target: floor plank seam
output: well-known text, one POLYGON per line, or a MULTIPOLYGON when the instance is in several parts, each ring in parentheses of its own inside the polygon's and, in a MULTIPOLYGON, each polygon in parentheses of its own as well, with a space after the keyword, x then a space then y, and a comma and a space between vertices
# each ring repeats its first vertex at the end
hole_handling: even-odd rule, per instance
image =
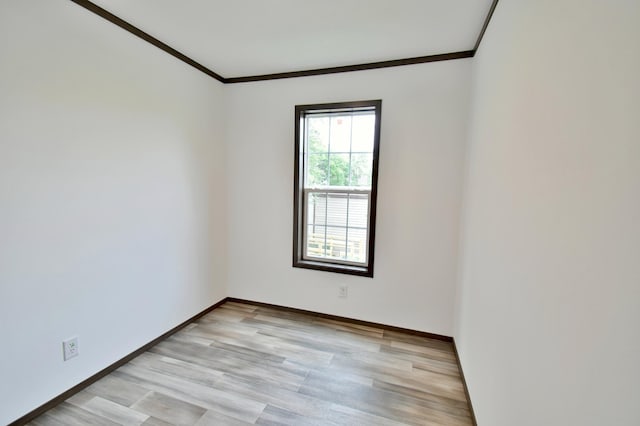
POLYGON ((183 424, 202 426, 208 424, 234 425, 261 424, 330 425, 356 424, 377 425, 444 425, 461 426, 474 424, 453 343, 424 336, 296 312, 232 301, 227 301, 158 343, 58 406, 33 419, 32 424, 116 424, 114 419, 127 419, 129 423, 150 425, 183 424))

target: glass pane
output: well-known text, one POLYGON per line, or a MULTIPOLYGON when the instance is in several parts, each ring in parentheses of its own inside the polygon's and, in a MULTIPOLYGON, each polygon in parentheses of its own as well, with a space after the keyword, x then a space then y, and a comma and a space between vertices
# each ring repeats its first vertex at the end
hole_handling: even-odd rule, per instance
POLYGON ((329 117, 310 117, 307 119, 308 129, 307 152, 312 153, 324 153, 328 152, 329 142, 329 117))
POLYGON ((305 187, 310 187, 325 186, 328 184, 329 162, 328 154, 309 154, 308 156, 306 173, 307 172, 305 187))
POLYGON ((325 257, 325 237, 326 227, 321 226, 307 225, 306 242, 306 255, 316 257, 325 257))
POLYGON ((331 225, 345 227, 347 226, 347 201, 348 199, 346 194, 329 194, 327 206, 327 225, 331 225))
POLYGON ((326 194, 322 193, 308 193, 307 206, 306 210, 307 214, 307 224, 314 225, 326 225, 326 194))
POLYGON ((357 115, 353 116, 352 144, 351 149, 352 152, 373 152, 373 148, 375 124, 375 114, 362 115, 357 115))
POLYGON ((349 208, 348 227, 367 228, 368 214, 368 195, 364 194, 351 194, 349 201, 349 208))
POLYGON ((350 152, 351 140, 351 126, 352 116, 331 116, 330 135, 330 151, 338 153, 346 153, 350 152))
POLYGON ((371 187, 372 175, 372 168, 373 154, 351 154, 351 175, 350 186, 359 187, 371 187))
POLYGON ((362 229, 357 229, 349 228, 348 231, 347 258, 348 261, 364 263, 366 262, 367 244, 366 236, 367 236, 366 230, 362 229))
POLYGON ((329 186, 349 186, 349 177, 350 169, 349 158, 349 154, 333 154, 333 153, 329 155, 329 186))
POLYGON ((326 256, 331 258, 346 259, 346 228, 331 227, 327 227, 326 244, 326 256))

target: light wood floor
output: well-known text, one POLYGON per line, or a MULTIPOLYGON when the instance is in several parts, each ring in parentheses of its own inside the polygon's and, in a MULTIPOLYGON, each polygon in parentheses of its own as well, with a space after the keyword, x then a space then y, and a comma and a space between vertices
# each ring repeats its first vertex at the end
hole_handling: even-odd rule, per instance
POLYGON ((231 302, 227 302, 99 381, 32 421, 32 425, 165 425, 170 424, 195 425, 472 425, 470 415, 451 343, 269 308, 231 302))

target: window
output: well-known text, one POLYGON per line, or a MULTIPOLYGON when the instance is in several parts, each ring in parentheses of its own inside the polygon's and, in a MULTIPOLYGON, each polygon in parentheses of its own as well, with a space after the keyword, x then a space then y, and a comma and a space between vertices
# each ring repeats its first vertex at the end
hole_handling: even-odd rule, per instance
POLYGON ((376 204, 381 100, 295 106, 294 241, 293 266, 298 267, 373 277, 376 204))

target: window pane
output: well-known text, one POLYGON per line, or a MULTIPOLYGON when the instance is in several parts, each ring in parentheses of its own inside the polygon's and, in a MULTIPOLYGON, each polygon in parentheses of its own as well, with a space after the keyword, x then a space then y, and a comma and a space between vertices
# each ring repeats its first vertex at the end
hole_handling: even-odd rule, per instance
POLYGON ((325 257, 325 238, 326 226, 311 225, 307 225, 306 244, 306 255, 316 257, 325 257))
POLYGON ((348 225, 349 227, 366 228, 368 219, 368 195, 362 194, 351 194, 349 201, 349 210, 348 225))
POLYGON ((307 198, 307 223, 311 225, 326 225, 326 193, 308 193, 307 198))
POLYGON ((373 154, 351 154, 351 175, 350 186, 359 187, 371 187, 373 158, 373 154))
POLYGON ((346 228, 330 227, 328 226, 326 229, 326 256, 328 257, 340 259, 345 259, 346 255, 346 228))
POLYGON ((331 116, 330 135, 330 151, 332 152, 348 153, 351 149, 351 116, 331 116))
POLYGON ((354 152, 373 152, 375 125, 375 114, 368 114, 366 115, 357 115, 353 116, 352 142, 351 151, 354 152))
POLYGON ((365 229, 357 229, 349 228, 348 231, 347 258, 348 261, 357 262, 366 262, 367 247, 367 233, 365 229))
POLYGON ((327 225, 346 227, 347 225, 347 203, 348 197, 344 194, 329 194, 327 206, 327 225))
POLYGON ((306 187, 326 186, 328 184, 329 172, 329 159, 328 154, 319 154, 315 153, 310 155, 309 153, 307 162, 308 166, 306 172, 307 172, 305 186, 306 187))
POLYGON ((329 186, 349 186, 349 181, 350 165, 349 154, 333 154, 333 153, 329 155, 329 186))
POLYGON ((324 117, 309 117, 307 121, 308 128, 307 145, 307 152, 312 153, 328 152, 329 142, 329 117, 324 117))

